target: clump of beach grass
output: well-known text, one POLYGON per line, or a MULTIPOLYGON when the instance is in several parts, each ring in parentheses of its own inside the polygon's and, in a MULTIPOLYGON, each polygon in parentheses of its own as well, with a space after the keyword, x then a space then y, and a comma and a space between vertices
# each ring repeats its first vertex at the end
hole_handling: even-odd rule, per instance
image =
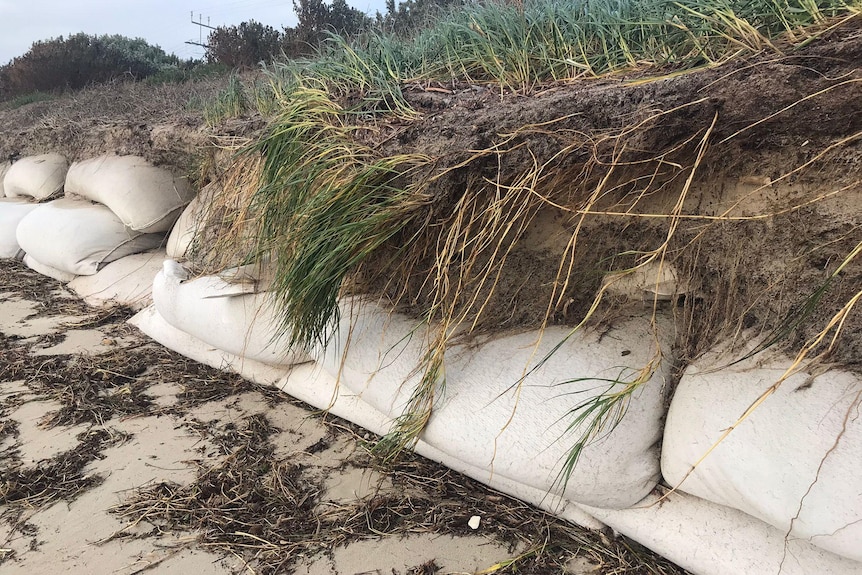
POLYGON ((250 176, 249 186, 231 191, 240 194, 247 213, 233 220, 235 225, 218 245, 227 246, 239 237, 253 238, 254 245, 238 242, 250 251, 240 257, 243 262, 265 260, 274 262, 275 277, 270 289, 281 310, 285 335, 291 345, 306 347, 324 341, 337 318, 337 298, 345 277, 381 245, 405 227, 425 198, 411 187, 405 187, 405 174, 427 162, 426 158, 414 155, 380 157, 353 137, 356 127, 346 122, 344 111, 316 80, 297 77, 278 85, 276 93, 279 110, 266 134, 241 152, 238 161, 250 176))
POLYGON ((228 80, 227 86, 205 105, 203 114, 204 118, 208 125, 212 126, 227 118, 238 117, 251 108, 251 104, 245 87, 237 74, 232 74, 228 80))

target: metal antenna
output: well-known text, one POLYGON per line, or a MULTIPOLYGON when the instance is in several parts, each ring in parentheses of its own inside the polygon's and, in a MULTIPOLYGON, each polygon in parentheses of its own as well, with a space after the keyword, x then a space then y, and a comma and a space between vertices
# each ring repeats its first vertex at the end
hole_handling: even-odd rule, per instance
POLYGON ((191 10, 191 23, 195 25, 199 26, 199 40, 200 41, 196 42, 192 40, 184 42, 187 44, 198 46, 206 48, 210 48, 208 44, 203 43, 203 29, 206 28, 213 30, 216 30, 217 28, 210 25, 210 17, 207 18, 207 23, 203 24, 202 16, 199 12, 198 21, 194 21, 194 14, 191 10))

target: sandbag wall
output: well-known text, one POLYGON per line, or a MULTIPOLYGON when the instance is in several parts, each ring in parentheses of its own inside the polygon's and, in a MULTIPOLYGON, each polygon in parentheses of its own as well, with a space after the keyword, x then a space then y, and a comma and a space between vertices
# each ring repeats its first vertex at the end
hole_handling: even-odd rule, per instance
MULTIPOLYGON (((489 485, 581 525, 614 528, 697 574, 862 574, 862 407, 862 381, 857 375, 835 369, 815 374, 797 373, 782 383, 743 421, 736 420, 791 367, 791 358, 758 356, 737 363, 748 351, 729 347, 687 366, 675 390, 670 389, 674 364, 673 321, 645 306, 642 313, 619 319, 609 332, 571 332, 561 327, 467 339, 447 348, 444 360, 446 382, 415 451, 489 485), (639 377, 645 365, 652 367, 630 398, 620 423, 602 429, 564 479, 560 473, 573 443, 586 424, 569 428, 580 405, 614 394, 639 377)), ((341 320, 327 344, 305 350, 289 350, 279 336, 283 329, 268 292, 267 270, 245 265, 217 276, 193 277, 183 263, 213 190, 205 190, 180 214, 193 195, 183 181, 136 158, 111 157, 75 163, 64 173, 65 197, 40 205, 18 199, 27 189, 27 166, 61 166, 57 158, 0 165, 4 193, 13 197, 0 203, 0 241, 15 227, 15 254, 23 250, 30 267, 89 285, 90 292, 104 289, 94 279, 110 270, 112 279, 131 276, 151 287, 153 303, 130 321, 162 344, 196 360, 280 387, 291 395, 382 435, 389 431, 421 379, 420 363, 435 330, 368 298, 341 300, 341 320), (168 251, 126 255, 147 248, 156 237, 168 251), (81 239, 94 229, 106 244, 81 239), (84 243, 86 258, 66 249, 84 243)), ((48 177, 28 196, 37 201, 54 198, 61 189, 48 177)), ((624 289, 650 289, 677 281, 672 274, 658 282, 651 277, 624 289)))
POLYGON ((152 278, 164 257, 166 235, 194 194, 189 182, 134 156, 107 156, 76 162, 69 166, 65 158, 56 153, 23 158, 0 166, 4 199, 0 200, 0 257, 21 259, 34 270, 69 284, 71 288, 92 303, 111 301, 143 307, 148 301, 152 278))
MULTIPOLYGON (((564 327, 471 340, 450 347, 445 356, 446 385, 415 451, 580 525, 595 528, 608 526, 637 540, 697 574, 785 573, 862 574, 858 551, 860 453, 854 411, 862 394, 858 377, 832 371, 819 377, 827 394, 785 400, 801 382, 789 379, 786 391, 775 395, 772 408, 750 422, 754 431, 768 421, 768 439, 744 430, 711 465, 703 465, 686 478, 688 470, 719 436, 762 390, 780 377, 782 368, 738 367, 716 371, 691 365, 666 412, 673 355, 670 317, 657 317, 658 337, 653 333, 651 311, 619 320, 609 333, 569 333, 564 327), (615 392, 655 358, 660 358, 649 378, 633 394, 620 423, 605 430, 584 449, 566 481, 559 476, 570 446, 583 428, 569 429, 574 410, 585 402, 615 392), (814 408, 803 417, 795 413, 807 404, 814 408), (829 449, 840 437, 841 449, 829 449)), ((168 260, 154 281, 154 305, 131 321, 163 344, 207 364, 231 369, 260 382, 273 383, 291 395, 383 435, 403 411, 422 374, 417 369, 428 343, 428 328, 373 301, 354 298, 341 301, 341 322, 327 345, 292 353, 277 339, 278 319, 256 274, 240 268, 223 277, 191 278, 181 264, 168 260)))

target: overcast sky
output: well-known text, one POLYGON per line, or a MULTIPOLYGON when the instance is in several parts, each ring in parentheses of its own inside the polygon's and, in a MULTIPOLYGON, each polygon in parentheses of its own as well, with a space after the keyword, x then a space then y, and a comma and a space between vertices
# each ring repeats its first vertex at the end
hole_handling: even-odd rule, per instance
MULTIPOLYGON (((93 35, 118 34, 130 37, 142 37, 149 42, 183 58, 203 56, 203 49, 184 43, 188 40, 206 40, 206 30, 191 23, 192 11, 196 22, 202 14, 202 21, 213 26, 234 25, 253 19, 278 29, 296 24, 291 0, 0 0, 0 65, 26 52, 34 41, 83 32, 93 35)), ((384 11, 385 0, 347 0, 350 5, 372 14, 377 10, 384 11)))

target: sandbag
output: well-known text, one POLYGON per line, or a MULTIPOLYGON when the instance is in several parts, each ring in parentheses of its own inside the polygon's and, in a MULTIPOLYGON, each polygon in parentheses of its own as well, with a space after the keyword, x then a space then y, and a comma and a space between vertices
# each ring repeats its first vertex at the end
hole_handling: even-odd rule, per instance
MULTIPOLYGON (((362 400, 359 396, 342 386, 338 386, 336 380, 316 363, 307 363, 293 368, 277 383, 277 387, 292 396, 316 408, 340 417, 379 435, 385 434, 392 426, 392 418, 380 412, 362 400)), ((416 453, 466 475, 496 490, 528 502, 567 520, 588 528, 601 529, 604 525, 574 504, 546 492, 510 480, 498 474, 490 474, 487 469, 475 467, 441 451, 420 440, 413 449, 416 453)))
POLYGON ((68 287, 90 305, 98 307, 121 304, 138 311, 152 303, 152 291, 153 279, 160 269, 165 258, 165 250, 159 249, 142 253, 129 255, 109 263, 94 275, 87 276, 81 275, 70 281, 68 287))
POLYGON ((198 230, 203 224, 214 195, 217 189, 217 184, 211 183, 202 189, 196 197, 186 207, 174 225, 168 237, 166 249, 167 257, 174 259, 186 259, 192 243, 198 230))
MULTIPOLYGON (((421 439, 436 448, 471 465, 537 489, 561 495, 570 500, 599 507, 620 508, 636 504, 655 487, 660 477, 658 447, 664 414, 665 384, 670 375, 669 336, 661 335, 664 357, 651 377, 633 393, 622 421, 613 430, 607 429, 584 449, 565 486, 559 481, 562 464, 583 428, 566 430, 575 418, 571 411, 589 399, 620 390, 623 385, 612 381, 632 381, 636 371, 648 364, 655 353, 649 315, 621 320, 603 336, 589 331, 579 332, 560 344, 569 332, 565 327, 547 328, 537 349, 538 331, 484 338, 452 346, 445 354, 445 385, 421 439), (561 347, 539 365, 558 343, 561 347)), ((356 308, 353 300, 344 300, 339 328, 326 347, 314 350, 314 356, 326 370, 367 403, 393 418, 401 415, 421 376, 420 361, 426 348, 423 325, 368 302, 356 308)), ((670 333, 667 320, 658 322, 670 333)))
POLYGON ((97 158, 76 162, 70 167, 66 179, 65 192, 67 196, 85 198, 108 206, 126 226, 133 230, 149 233, 166 232, 170 230, 183 208, 195 195, 187 179, 175 176, 167 170, 153 166, 143 158, 136 156, 103 156, 97 158))
POLYGON ((48 198, 62 191, 68 167, 68 163, 64 156, 54 153, 25 157, 13 163, 8 169, 3 180, 3 188, 7 197, 30 197, 40 201, 48 198))
POLYGON ((217 276, 206 276, 186 281, 182 274, 177 271, 183 269, 173 260, 166 260, 163 270, 158 273, 153 283, 153 298, 155 306, 164 319, 173 326, 217 348, 240 357, 252 359, 266 364, 288 366, 310 360, 307 354, 298 350, 289 350, 279 335, 279 321, 267 293, 257 293, 257 284, 247 277, 233 283, 217 276))
POLYGON ((792 539, 803 539, 844 557, 862 561, 862 417, 862 377, 836 368, 814 377, 802 372, 788 379, 704 459, 686 479, 685 474, 736 421, 763 392, 780 378, 793 361, 778 354, 755 358, 729 365, 744 354, 711 353, 687 367, 672 400, 664 435, 662 469, 667 482, 681 490, 710 501, 738 509, 773 525, 792 539))
POLYGON ((712 503, 685 493, 675 492, 663 499, 656 495, 651 495, 633 509, 611 510, 588 507, 582 509, 619 532, 631 538, 696 575, 862 575, 862 563, 839 556, 817 547, 808 541, 785 537, 784 532, 738 510, 712 503))
POLYGON ((145 308, 129 319, 129 323, 162 345, 184 356, 214 368, 233 372, 248 380, 265 385, 276 385, 292 367, 266 365, 257 361, 237 356, 218 349, 171 325, 159 314, 154 305, 145 308))
POLYGON ((43 275, 54 279, 63 283, 67 283, 73 280, 77 277, 74 273, 67 272, 42 263, 37 260, 30 254, 25 254, 23 258, 23 263, 33 270, 43 275))
POLYGON ((16 233, 18 225, 23 218, 39 205, 15 198, 0 198, 0 258, 11 258, 22 259, 24 254, 19 245, 16 233))
POLYGON ((65 198, 40 205, 22 219, 17 229, 17 239, 22 249, 40 263, 72 275, 93 275, 108 263, 122 257, 156 248, 164 241, 164 234, 146 234, 128 229, 106 206, 85 201, 65 198))
POLYGON ((4 186, 4 181, 5 175, 8 170, 12 165, 10 161, 0 162, 0 199, 5 198, 6 196, 4 186))

